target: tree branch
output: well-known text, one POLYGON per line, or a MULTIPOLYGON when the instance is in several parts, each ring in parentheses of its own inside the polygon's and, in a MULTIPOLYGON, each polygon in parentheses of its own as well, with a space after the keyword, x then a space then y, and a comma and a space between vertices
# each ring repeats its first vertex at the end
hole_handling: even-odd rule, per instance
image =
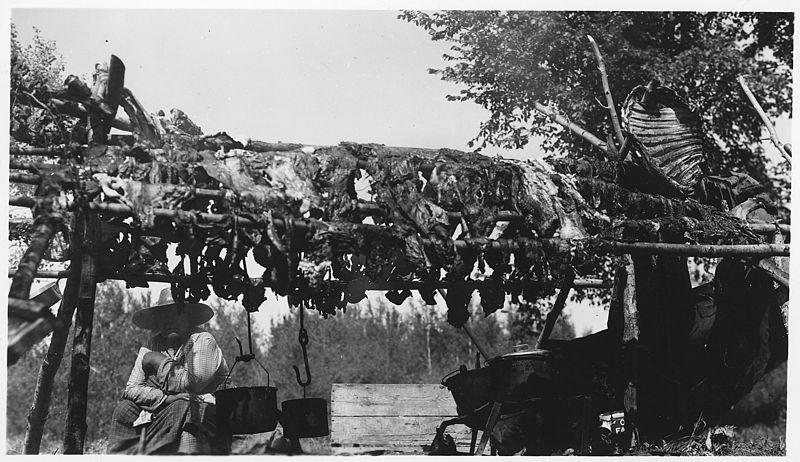
POLYGON ((770 138, 773 144, 787 161, 791 166, 791 160, 790 147, 788 151, 785 146, 780 140, 773 124, 764 111, 747 85, 742 76, 738 76, 738 80, 744 92, 756 110, 770 134, 770 138))
POLYGON ((596 56, 606 99, 609 112, 613 128, 620 146, 622 146, 625 140, 621 128, 616 111, 616 109, 610 89, 603 59, 598 46, 596 42, 591 35, 587 35, 596 56))
POLYGON ((533 102, 535 110, 545 115, 558 124, 564 127, 583 138, 596 147, 607 153, 608 151, 606 144, 594 135, 578 125, 571 122, 551 108, 544 105, 536 101, 533 102))

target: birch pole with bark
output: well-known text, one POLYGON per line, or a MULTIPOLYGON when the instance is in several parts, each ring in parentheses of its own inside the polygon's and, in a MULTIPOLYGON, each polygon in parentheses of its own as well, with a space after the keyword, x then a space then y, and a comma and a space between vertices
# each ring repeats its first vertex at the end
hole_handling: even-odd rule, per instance
POLYGON ((598 46, 596 42, 591 35, 586 35, 592 46, 598 62, 598 67, 601 75, 601 79, 607 104, 613 128, 618 142, 621 147, 624 144, 625 140, 616 111, 616 109, 610 89, 604 62, 598 46))
POLYGON ((24 442, 24 454, 39 454, 44 428, 49 411, 55 377, 62 361, 73 315, 77 306, 78 288, 81 271, 80 258, 73 258, 70 267, 64 295, 56 318, 61 322, 61 326, 54 330, 45 358, 42 362, 33 395, 33 402, 27 417, 27 427, 24 442))
POLYGON ((791 156, 790 151, 791 147, 787 150, 785 145, 782 143, 772 122, 768 117, 747 85, 743 77, 739 75, 738 81, 749 100, 762 120, 769 133, 771 141, 785 159, 791 166, 791 156))

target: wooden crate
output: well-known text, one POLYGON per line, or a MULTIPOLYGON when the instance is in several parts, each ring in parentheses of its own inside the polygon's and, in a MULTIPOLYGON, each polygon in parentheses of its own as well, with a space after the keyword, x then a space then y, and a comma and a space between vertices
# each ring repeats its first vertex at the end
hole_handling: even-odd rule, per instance
MULTIPOLYGON (((455 403, 449 391, 440 384, 333 384, 331 396, 331 440, 333 448, 383 448, 404 453, 422 454, 424 446, 430 445, 434 438, 436 429, 443 421, 457 416, 455 403)), ((459 451, 468 452, 472 431, 464 425, 451 425, 446 432, 455 439, 459 451)))

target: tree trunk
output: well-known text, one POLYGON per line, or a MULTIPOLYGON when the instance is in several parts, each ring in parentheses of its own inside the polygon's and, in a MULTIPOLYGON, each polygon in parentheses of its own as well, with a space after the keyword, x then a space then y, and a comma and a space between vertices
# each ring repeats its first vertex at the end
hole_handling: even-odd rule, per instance
POLYGON ((427 319, 426 324, 426 349, 427 359, 428 375, 432 377, 432 360, 431 356, 430 333, 431 326, 430 319, 427 319))
POLYGON ((625 413, 626 429, 630 437, 629 441, 631 448, 638 444, 639 410, 637 392, 639 381, 638 352, 639 346, 639 317, 636 301, 635 272, 633 263, 630 255, 624 255, 617 261, 615 271, 608 318, 608 330, 611 335, 613 348, 609 351, 610 363, 610 377, 613 377, 611 385, 614 390, 614 394, 622 399, 622 407, 625 413))
MULTIPOLYGON (((91 342, 96 287, 95 260, 93 249, 83 247, 82 254, 81 274, 75 323, 75 335, 73 341, 72 359, 68 389, 68 408, 63 445, 63 454, 83 454, 87 427, 86 418, 90 364, 91 342)), ((86 220, 87 234, 84 244, 94 242, 98 232, 99 223, 96 216, 81 218, 86 220)))
POLYGON ((70 267, 70 271, 61 305, 58 312, 57 318, 61 323, 61 327, 54 330, 47 354, 41 365, 30 411, 27 417, 27 428, 24 443, 24 454, 38 454, 45 424, 49 411, 54 380, 62 360, 72 319, 77 303, 79 282, 81 271, 81 263, 79 258, 73 258, 70 267))

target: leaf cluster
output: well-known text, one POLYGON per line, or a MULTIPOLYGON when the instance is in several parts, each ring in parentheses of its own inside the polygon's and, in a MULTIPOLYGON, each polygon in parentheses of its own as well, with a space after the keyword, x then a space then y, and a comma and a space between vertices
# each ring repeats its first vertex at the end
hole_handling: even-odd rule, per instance
POLYGON ((51 90, 63 86, 65 68, 63 55, 58 51, 55 41, 43 38, 39 29, 35 27, 31 42, 24 46, 20 43, 15 25, 11 23, 10 85, 10 132, 12 139, 24 143, 40 146, 47 146, 70 142, 76 121, 71 118, 58 115, 50 108, 46 106, 51 90))
POLYGON ((702 115, 705 132, 713 135, 707 154, 710 174, 739 169, 768 184, 764 160, 750 149, 761 139, 762 124, 735 79, 743 74, 769 116, 773 118, 791 113, 793 17, 792 13, 555 11, 451 11, 437 12, 403 11, 399 17, 426 30, 432 40, 450 42, 450 51, 444 55, 447 66, 429 71, 463 88, 448 100, 476 102, 488 110, 491 117, 482 124, 474 141, 481 147, 492 145, 515 149, 525 146, 533 136, 545 138, 541 146, 545 152, 570 152, 572 156, 592 156, 592 146, 567 131, 561 130, 535 111, 534 102, 555 106, 565 117, 605 139, 611 131, 596 60, 586 36, 591 35, 597 42, 603 55, 614 100, 618 106, 631 90, 655 77, 687 98, 694 110, 702 115))

